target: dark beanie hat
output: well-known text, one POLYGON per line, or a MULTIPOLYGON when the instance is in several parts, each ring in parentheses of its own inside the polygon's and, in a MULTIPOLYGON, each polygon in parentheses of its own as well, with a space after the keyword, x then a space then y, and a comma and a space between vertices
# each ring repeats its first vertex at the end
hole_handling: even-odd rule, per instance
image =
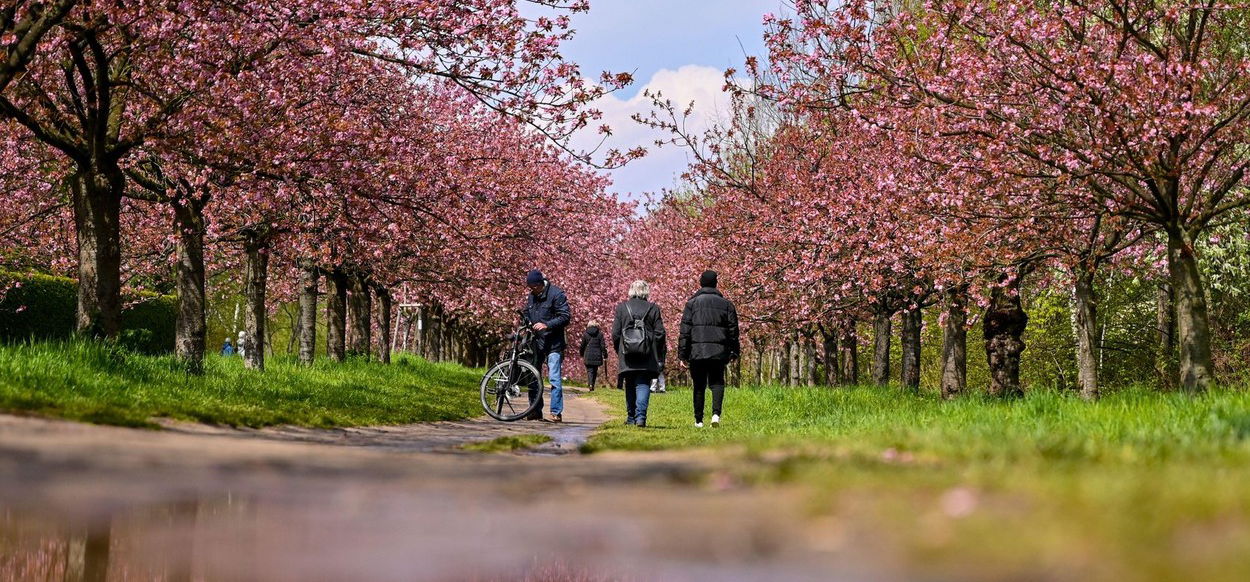
POLYGON ((528 272, 526 279, 526 284, 530 286, 540 285, 544 282, 545 278, 543 274, 537 268, 528 272))
POLYGON ((713 288, 717 287, 718 281, 718 273, 712 270, 707 270, 702 273, 699 282, 701 287, 708 287, 713 288))

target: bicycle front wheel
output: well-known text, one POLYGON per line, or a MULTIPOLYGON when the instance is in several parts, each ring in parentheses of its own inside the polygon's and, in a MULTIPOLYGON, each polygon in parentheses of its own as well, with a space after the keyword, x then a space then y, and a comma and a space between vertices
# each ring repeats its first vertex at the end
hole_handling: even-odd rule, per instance
POLYGON ((541 402, 539 398, 529 399, 529 391, 536 386, 539 397, 544 389, 540 372, 532 363, 520 359, 514 363, 510 361, 502 362, 489 369, 483 378, 480 386, 481 402, 486 413, 497 420, 510 422, 524 418, 538 408, 541 402))

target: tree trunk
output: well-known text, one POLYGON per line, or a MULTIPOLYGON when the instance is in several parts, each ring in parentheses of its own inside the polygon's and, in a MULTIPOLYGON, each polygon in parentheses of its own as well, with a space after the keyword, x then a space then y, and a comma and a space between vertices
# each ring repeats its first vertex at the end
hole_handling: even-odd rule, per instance
POLYGON ((1168 261, 1172 287, 1175 294, 1175 307, 1179 352, 1179 387, 1186 392, 1202 392, 1209 388, 1213 378, 1213 365, 1210 347, 1209 318, 1202 280, 1191 236, 1178 229, 1168 229, 1168 261))
POLYGON ((765 377, 765 357, 767 344, 761 341, 753 342, 755 349, 756 359, 755 382, 755 386, 763 386, 765 377))
POLYGON ((264 344, 266 337, 266 316, 267 273, 269 257, 269 238, 264 229, 246 231, 244 247, 246 255, 245 293, 247 305, 245 312, 244 362, 246 368, 264 371, 265 355, 264 344))
POLYGON ((890 372, 891 348, 890 343, 892 330, 891 313, 876 313, 874 320, 874 346, 872 374, 874 383, 880 386, 888 385, 890 380, 890 372))
POLYGON ((818 370, 816 370, 816 344, 815 337, 805 336, 803 339, 803 356, 808 364, 803 369, 804 383, 809 386, 815 386, 818 381, 818 370))
POLYGON ((902 311, 901 350, 901 380, 904 386, 915 392, 919 392, 920 378, 921 334, 923 312, 919 307, 915 309, 902 311))
POLYGON ((71 180, 78 256, 78 277, 77 329, 80 334, 98 338, 116 338, 120 330, 121 296, 120 270, 121 266, 120 218, 124 177, 120 170, 103 171, 97 168, 80 168, 71 180))
POLYGON ((376 325, 378 329, 379 336, 376 347, 378 360, 384 364, 389 364, 391 360, 391 327, 392 313, 392 297, 390 291, 382 286, 377 286, 376 291, 377 298, 376 315, 376 325))
POLYGON ((824 375, 824 384, 831 387, 838 385, 842 376, 839 345, 838 338, 836 331, 826 330, 822 327, 821 332, 823 343, 824 375))
POLYGON ((327 355, 332 361, 341 362, 345 360, 345 337, 346 323, 347 276, 337 268, 327 274, 327 281, 330 288, 327 299, 327 355))
POLYGON ((858 369, 858 340, 854 322, 850 322, 846 328, 840 342, 841 360, 839 367, 842 372, 838 382, 843 385, 852 386, 859 384, 858 369))
POLYGON ((174 215, 174 228, 177 234, 176 251, 177 264, 176 275, 177 310, 175 326, 175 354, 182 361, 187 372, 196 375, 202 374, 207 344, 205 267, 204 256, 204 237, 206 230, 206 220, 202 211, 206 200, 191 199, 172 204, 174 215))
POLYGON ((959 288, 952 288, 947 290, 945 298, 945 320, 943 328, 942 368, 941 391, 942 397, 948 399, 953 398, 966 391, 967 363, 966 341, 967 337, 966 323, 967 318, 965 289, 959 288))
POLYGON ((314 363, 315 355, 317 314, 319 270, 312 260, 305 259, 300 262, 302 272, 300 298, 299 297, 300 313, 298 322, 299 338, 299 360, 301 364, 308 365, 314 363))
POLYGON ((788 352, 788 357, 786 369, 789 373, 787 382, 789 386, 799 386, 803 379, 803 346, 799 346, 799 332, 790 337, 789 345, 785 347, 788 352))
POLYGON ((1172 288, 1168 283, 1164 282, 1158 286, 1156 301, 1156 328, 1157 332, 1155 360, 1155 373, 1160 380, 1160 384, 1166 388, 1173 388, 1178 374, 1176 354, 1176 321, 1172 288))
POLYGON ((348 303, 347 356, 369 358, 371 342, 371 306, 372 302, 370 286, 365 275, 361 274, 354 274, 349 277, 350 292, 348 303))
POLYGON ((1078 380, 1081 397, 1087 400, 1093 400, 1099 397, 1098 369, 1099 365, 1099 348, 1097 321, 1097 306, 1098 300, 1094 286, 1094 274, 1086 269, 1077 267, 1075 274, 1075 280, 1073 296, 1073 324, 1077 345, 1078 380))
POLYGON ((988 391, 991 396, 1010 397, 1021 396, 1023 393, 1019 378, 1021 353, 1025 350, 1025 344, 1021 338, 1028 322, 1028 317, 1023 309, 1019 293, 1019 282, 1016 280, 1006 288, 994 287, 991 296, 991 300, 984 319, 984 330, 985 346, 991 379, 988 391))

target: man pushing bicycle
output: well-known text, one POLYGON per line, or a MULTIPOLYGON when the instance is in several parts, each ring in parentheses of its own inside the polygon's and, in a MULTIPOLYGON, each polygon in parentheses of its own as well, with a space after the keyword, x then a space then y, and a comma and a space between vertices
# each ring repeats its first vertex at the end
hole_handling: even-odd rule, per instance
MULTIPOLYGON (((551 422, 562 422, 563 399, 562 388, 562 367, 563 355, 566 345, 565 329, 570 321, 571 314, 567 298, 563 290, 551 284, 539 270, 535 269, 527 273, 526 284, 530 291, 527 301, 526 308, 535 336, 534 346, 535 356, 534 365, 541 370, 543 363, 547 365, 551 391, 551 422)), ((530 387, 529 396, 531 403, 536 397, 540 403, 526 420, 543 420, 542 413, 543 408, 541 387, 536 383, 530 387)))

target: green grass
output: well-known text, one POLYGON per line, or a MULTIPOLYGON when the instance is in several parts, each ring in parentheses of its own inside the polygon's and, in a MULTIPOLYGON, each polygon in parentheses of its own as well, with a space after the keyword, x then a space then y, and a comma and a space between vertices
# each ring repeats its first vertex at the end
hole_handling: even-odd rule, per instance
POLYGON ((506 436, 487 441, 465 444, 460 447, 465 450, 487 453, 507 452, 531 448, 551 441, 553 437, 543 434, 527 434, 521 435, 506 436))
POLYGON ((350 361, 338 364, 323 359, 306 368, 289 357, 268 358, 266 372, 259 373, 244 369, 241 358, 208 357, 204 376, 187 376, 178 360, 170 356, 146 356, 104 343, 73 341, 0 346, 0 410, 127 426, 152 426, 150 419, 158 417, 249 427, 283 424, 316 427, 387 425, 471 417, 481 412, 476 389, 479 372, 451 364, 435 364, 405 355, 389 366, 363 361, 350 361))
MULTIPOLYGON (((641 430, 615 423, 603 427, 589 443, 590 449, 648 450, 729 444, 765 449, 782 446, 820 444, 822 450, 837 449, 841 455, 880 452, 890 448, 936 458, 1009 462, 1024 460, 1080 460, 1163 461, 1181 458, 1235 458, 1245 461, 1250 448, 1250 391, 1215 391, 1198 397, 1133 390, 1113 392, 1092 405, 1070 395, 1049 391, 1035 391, 1019 401, 1004 401, 972 395, 952 401, 941 401, 937 396, 869 387, 837 389, 764 387, 727 390, 722 428, 694 428, 690 390, 676 387, 665 394, 652 395, 647 429, 641 430)), ((619 391, 609 390, 592 394, 610 405, 618 418, 623 416, 623 397, 619 391)), ((704 420, 711 419, 709 393, 704 420)))
POLYGON ((1040 390, 1016 401, 997 401, 974 395, 946 403, 932 394, 912 395, 898 390, 867 387, 844 389, 777 388, 729 389, 722 428, 694 428, 689 390, 670 387, 668 394, 652 395, 647 429, 621 425, 623 395, 614 389, 593 395, 610 405, 616 420, 597 431, 586 450, 647 450, 706 447, 721 451, 730 471, 714 476, 708 483, 796 484, 810 492, 810 508, 819 523, 837 524, 838 539, 877 540, 901 551, 904 564, 936 579, 1240 580, 1250 569, 1250 392, 1221 390, 1198 396, 1131 390, 1112 392, 1096 404, 1065 394, 1040 390))

